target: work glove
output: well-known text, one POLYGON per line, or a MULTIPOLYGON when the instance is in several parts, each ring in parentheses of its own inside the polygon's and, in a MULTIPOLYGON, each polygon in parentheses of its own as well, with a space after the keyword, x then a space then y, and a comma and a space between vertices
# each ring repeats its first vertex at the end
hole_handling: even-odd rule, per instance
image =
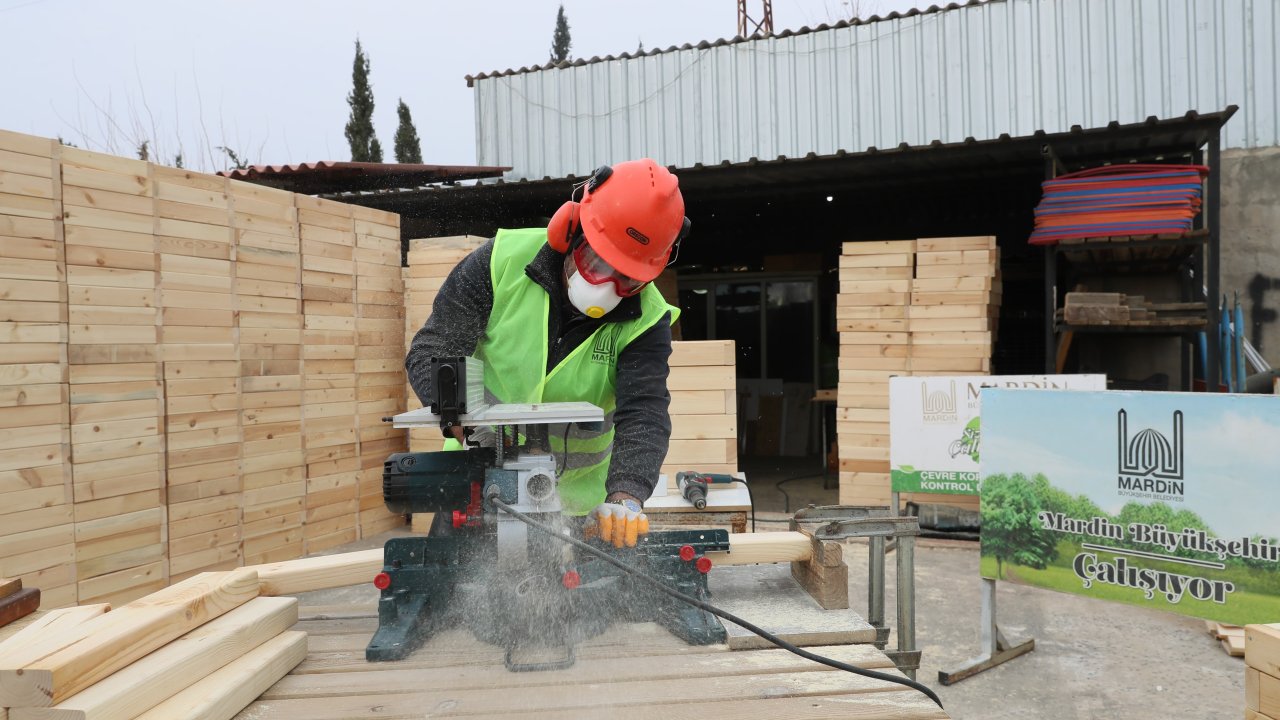
POLYGON ((649 534, 649 524, 647 516, 643 513, 640 505, 632 500, 628 500, 625 504, 610 502, 602 503, 594 508, 589 515, 584 530, 586 537, 600 537, 603 541, 611 543, 617 548, 636 546, 639 536, 649 534))

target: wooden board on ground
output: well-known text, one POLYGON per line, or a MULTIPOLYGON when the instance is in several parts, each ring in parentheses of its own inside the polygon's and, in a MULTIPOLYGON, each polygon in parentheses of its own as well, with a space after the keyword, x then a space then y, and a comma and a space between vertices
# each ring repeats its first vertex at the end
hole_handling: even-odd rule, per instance
MULTIPOLYGON (((874 642, 876 630, 854 609, 824 610, 795 581, 787 564, 713 567, 709 581, 717 606, 765 629, 792 643, 800 646, 869 643, 874 642)), ((750 632, 731 623, 723 622, 729 637, 729 648, 736 650, 771 648, 772 644, 750 632)))
MULTIPOLYGON (((730 651, 726 645, 690 646, 650 622, 613 628, 579 646, 575 666, 564 670, 515 674, 502 668, 502 649, 476 641, 466 630, 448 629, 407 659, 392 663, 366 663, 362 651, 376 622, 372 605, 360 608, 368 617, 354 620, 340 608, 324 608, 324 619, 303 619, 296 628, 309 632, 308 658, 236 717, 242 720, 363 718, 375 715, 400 718, 455 714, 492 718, 652 718, 655 711, 672 718, 752 717, 896 719, 903 720, 946 719, 946 714, 924 696, 896 685, 829 669, 779 649, 730 651)), ((900 676, 888 658, 869 644, 822 647, 821 653, 851 664, 900 676)))

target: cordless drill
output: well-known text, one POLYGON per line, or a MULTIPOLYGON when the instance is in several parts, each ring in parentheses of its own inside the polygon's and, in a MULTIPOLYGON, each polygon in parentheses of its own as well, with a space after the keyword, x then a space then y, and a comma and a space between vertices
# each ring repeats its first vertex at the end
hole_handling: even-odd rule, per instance
POLYGON ((736 480, 728 474, 710 473, 704 473, 690 470, 678 472, 676 476, 677 487, 682 497, 699 510, 705 509, 708 487, 712 484, 729 484, 736 480))

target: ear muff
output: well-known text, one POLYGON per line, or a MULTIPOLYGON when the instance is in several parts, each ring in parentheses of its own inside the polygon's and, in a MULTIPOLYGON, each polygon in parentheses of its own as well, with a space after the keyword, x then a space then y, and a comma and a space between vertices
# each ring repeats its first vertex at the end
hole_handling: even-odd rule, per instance
POLYGON ((579 216, 580 204, 574 201, 566 201, 553 215, 548 225, 547 232, 547 241, 551 248, 562 254, 569 252, 572 238, 578 231, 580 223, 579 216))

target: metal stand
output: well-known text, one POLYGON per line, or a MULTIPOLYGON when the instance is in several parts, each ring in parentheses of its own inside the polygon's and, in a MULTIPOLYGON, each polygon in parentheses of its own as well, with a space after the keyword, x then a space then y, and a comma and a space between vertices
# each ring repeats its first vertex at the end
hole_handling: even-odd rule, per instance
POLYGON ((819 540, 836 540, 853 537, 865 537, 869 540, 868 585, 868 623, 876 629, 877 637, 875 644, 882 651, 887 644, 890 631, 885 622, 884 611, 886 541, 892 539, 897 541, 897 650, 885 650, 886 654, 904 674, 915 680, 922 652, 916 648, 915 625, 914 544, 919 532, 918 517, 897 517, 889 508, 879 507, 826 506, 805 508, 795 514, 791 526, 819 540))
POLYGON ((957 669, 950 671, 939 671, 938 678, 941 685, 950 685, 994 667, 1014 658, 1034 650, 1035 640, 1031 639, 1012 647, 1005 639, 996 622, 996 580, 982 578, 983 586, 981 605, 981 637, 982 653, 966 662, 957 669))

